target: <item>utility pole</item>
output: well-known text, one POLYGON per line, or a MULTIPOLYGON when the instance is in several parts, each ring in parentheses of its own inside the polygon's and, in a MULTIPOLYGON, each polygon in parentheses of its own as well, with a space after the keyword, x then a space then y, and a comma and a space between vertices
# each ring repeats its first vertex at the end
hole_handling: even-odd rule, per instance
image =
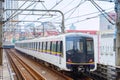
MULTIPOLYGON (((117 17, 116 18, 116 26, 117 30, 116 35, 116 66, 120 66, 120 0, 115 0, 115 9, 117 17)), ((117 80, 120 80, 120 72, 118 72, 117 75, 117 77, 118 75, 117 80)))
POLYGON ((3 53, 2 46, 2 31, 3 19, 3 10, 4 10, 3 6, 4 0, 0 0, 0 65, 2 65, 2 57, 3 53))
POLYGON ((116 66, 120 66, 120 0, 116 0, 115 3, 115 9, 117 17, 116 20, 116 25, 117 31, 116 36, 117 34, 116 39, 116 66))

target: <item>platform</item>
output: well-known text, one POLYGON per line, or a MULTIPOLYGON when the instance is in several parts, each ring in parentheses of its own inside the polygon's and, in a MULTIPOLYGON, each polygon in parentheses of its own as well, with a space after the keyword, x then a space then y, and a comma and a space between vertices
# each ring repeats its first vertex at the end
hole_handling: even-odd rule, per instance
POLYGON ((13 74, 15 73, 12 73, 8 60, 6 56, 6 54, 4 50, 3 51, 3 64, 4 65, 0 66, 0 80, 14 80, 13 78, 13 74))

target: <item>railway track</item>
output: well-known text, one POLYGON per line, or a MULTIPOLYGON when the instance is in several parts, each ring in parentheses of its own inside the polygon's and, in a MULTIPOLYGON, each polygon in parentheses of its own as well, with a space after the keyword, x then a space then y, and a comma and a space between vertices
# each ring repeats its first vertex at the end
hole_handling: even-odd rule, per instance
POLYGON ((56 72, 51 71, 47 69, 44 68, 46 67, 41 67, 41 66, 35 63, 30 61, 18 54, 16 54, 14 50, 6 50, 6 51, 8 55, 9 59, 14 71, 15 71, 16 75, 15 79, 18 80, 73 80, 73 79, 64 75, 55 73, 56 72))
POLYGON ((20 54, 19 54, 13 49, 6 49, 6 51, 8 55, 8 57, 12 67, 13 67, 13 69, 16 74, 16 76, 14 76, 15 80, 22 80, 20 79, 25 80, 94 80, 88 77, 80 77, 80 74, 77 79, 70 78, 72 77, 67 75, 66 75, 55 70, 51 69, 46 66, 44 66, 41 64, 40 64, 32 59, 30 58, 26 58, 24 54, 24 56, 20 54))
POLYGON ((20 58, 14 54, 10 51, 7 50, 7 52, 10 59, 11 57, 10 61, 14 69, 17 74, 17 78, 20 80, 21 80, 21 78, 24 80, 47 80, 45 78, 32 68, 28 65, 20 58), (20 75, 18 74, 19 71, 20 75), (18 72, 17 71, 18 69, 18 72))

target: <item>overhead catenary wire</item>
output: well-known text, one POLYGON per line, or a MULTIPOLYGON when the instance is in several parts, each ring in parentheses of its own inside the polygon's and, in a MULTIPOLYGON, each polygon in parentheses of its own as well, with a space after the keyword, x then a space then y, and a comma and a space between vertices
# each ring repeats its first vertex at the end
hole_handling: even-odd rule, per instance
MULTIPOLYGON (((6 21, 10 20, 13 15, 17 13, 18 10, 17 10, 12 14, 11 14, 9 18, 8 17, 6 21)), ((27 2, 29 0, 26 0, 18 9, 22 8, 27 2)))
POLYGON ((29 8, 31 6, 37 2, 34 2, 29 5, 23 10, 19 12, 13 16, 12 15, 11 19, 20 14, 25 10, 29 8))
POLYGON ((65 8, 75 1, 76 0, 72 0, 72 1, 67 4, 68 5, 63 6, 60 10, 64 9, 65 8))
MULTIPOLYGON (((16 23, 14 26, 18 24, 20 22, 22 22, 23 19, 24 21, 25 17, 26 19, 28 15, 26 15, 22 20, 16 23)), ((33 7, 32 9, 34 9, 37 5, 39 3, 36 3, 33 7)), ((32 12, 27 13, 30 14, 32 12)))
POLYGON ((78 9, 76 8, 80 8, 78 7, 84 3, 84 2, 86 2, 81 0, 79 4, 74 8, 73 12, 71 12, 71 13, 66 19, 71 17, 71 15, 78 9))
MULTIPOLYGON (((49 9, 51 10, 61 3, 63 0, 61 0, 58 2, 52 7, 49 9)), ((44 13, 46 14, 36 19, 39 20, 40 19, 48 13, 44 13)))
POLYGON ((72 24, 73 23, 75 24, 81 22, 88 20, 99 17, 99 15, 94 16, 90 17, 89 17, 82 20, 80 20, 67 24, 65 25, 67 26, 72 24))
POLYGON ((110 18, 115 22, 114 19, 113 19, 109 16, 108 15, 105 11, 106 10, 104 10, 99 6, 92 0, 89 1, 101 12, 101 13, 108 21, 109 22, 113 25, 114 25, 116 24, 114 23, 107 18, 109 17, 110 18))
MULTIPOLYGON (((98 13, 100 13, 98 10, 97 12, 87 13, 89 14, 84 14, 79 16, 75 16, 70 18, 65 19, 65 21, 70 20, 68 19, 73 19, 83 17, 91 15, 98 13)), ((112 9, 114 8, 110 8, 108 9, 107 9, 104 11, 110 10, 111 10, 111 11, 108 12, 114 11, 112 10, 110 9, 112 9)))
MULTIPOLYGON (((76 8, 78 5, 74 7, 65 12, 64 15, 68 14, 69 13, 75 9, 76 9, 76 8)), ((58 16, 52 19, 57 19, 62 16, 58 16)))
POLYGON ((100 7, 101 11, 103 11, 108 17, 114 21, 116 21, 109 15, 108 14, 105 10, 104 10, 93 0, 93 1, 98 7, 99 9, 100 7))

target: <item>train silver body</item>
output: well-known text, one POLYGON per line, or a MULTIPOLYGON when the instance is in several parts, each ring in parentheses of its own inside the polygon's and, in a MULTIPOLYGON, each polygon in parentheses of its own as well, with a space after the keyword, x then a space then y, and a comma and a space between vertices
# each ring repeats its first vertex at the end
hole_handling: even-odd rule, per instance
MULTIPOLYGON (((92 36, 88 35, 89 34, 77 33, 66 33, 68 34, 63 34, 55 36, 46 37, 42 37, 29 40, 17 41, 15 44, 15 49, 16 49, 24 53, 34 57, 41 60, 56 66, 59 68, 61 69, 59 70, 65 70, 69 71, 72 69, 67 67, 70 65, 77 65, 79 68, 79 64, 80 66, 87 65, 94 65, 94 59, 91 58, 95 58, 94 57, 90 58, 90 60, 86 62, 85 61, 83 62, 75 62, 75 63, 68 60, 67 60, 66 45, 67 47, 66 41, 67 43, 66 38, 68 37, 72 37, 72 36, 81 38, 85 37, 88 38, 93 39, 92 36), (50 49, 52 48, 49 49, 43 46, 46 45, 48 48, 48 46, 51 47, 51 46, 47 44, 50 44, 55 47, 56 46, 52 44, 55 43, 57 44, 57 48, 55 49, 58 51, 54 51, 54 48, 50 49), (40 49, 40 44, 43 47, 41 48, 40 49), (60 47, 61 46, 63 47, 60 47), (63 49, 60 49, 61 48, 63 49), (91 60, 91 63, 90 61, 91 60)), ((94 50, 93 52, 93 57, 94 55, 94 50)))

